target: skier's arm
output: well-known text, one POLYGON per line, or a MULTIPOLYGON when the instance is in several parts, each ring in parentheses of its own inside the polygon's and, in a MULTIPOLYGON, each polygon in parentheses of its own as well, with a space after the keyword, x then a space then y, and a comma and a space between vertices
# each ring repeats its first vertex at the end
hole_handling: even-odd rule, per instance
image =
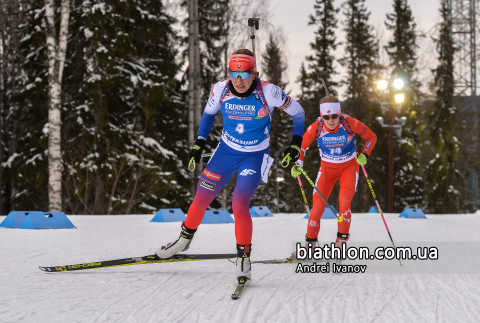
POLYGON ((208 138, 211 128, 213 125, 216 116, 220 108, 219 98, 221 94, 221 90, 219 86, 220 82, 214 85, 211 91, 206 105, 200 122, 198 134, 198 138, 206 140, 208 138))
POLYGON ((305 121, 305 112, 301 106, 296 100, 289 96, 286 96, 284 103, 281 106, 277 107, 292 116, 293 120, 293 134, 301 137, 303 136, 305 121))
POLYGON ((303 136, 305 120, 305 113, 303 109, 299 103, 291 97, 286 94, 281 88, 272 84, 266 84, 264 87, 264 91, 266 100, 271 108, 272 113, 275 107, 287 113, 292 116, 293 120, 293 134, 301 137, 303 136))
POLYGON ((373 149, 375 145, 377 140, 377 136, 365 125, 361 122, 355 118, 349 117, 347 121, 351 128, 354 133, 359 134, 361 138, 365 140, 365 144, 362 153, 364 153, 368 156, 369 156, 373 149))
POLYGON ((318 119, 318 120, 309 126, 309 127, 303 136, 303 138, 300 157, 298 161, 296 162, 302 167, 303 167, 304 161, 305 156, 307 148, 308 148, 312 141, 314 141, 316 136, 316 133, 320 119, 318 119))

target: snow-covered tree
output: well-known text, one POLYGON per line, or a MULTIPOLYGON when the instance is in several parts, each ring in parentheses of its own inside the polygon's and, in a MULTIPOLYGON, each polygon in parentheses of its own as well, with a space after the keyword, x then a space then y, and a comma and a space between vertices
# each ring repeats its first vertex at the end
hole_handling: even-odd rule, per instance
POLYGON ((156 1, 85 1, 73 14, 73 41, 70 59, 74 64, 68 66, 68 114, 65 121, 67 139, 65 143, 65 161, 66 203, 71 213, 107 214, 152 212, 162 206, 182 206, 188 193, 184 188, 187 175, 181 168, 186 149, 186 109, 178 92, 179 85, 175 77, 179 71, 179 66, 176 62, 178 47, 174 44, 180 40, 172 28, 175 19, 165 14, 162 4, 156 1))
POLYGON ((6 60, 10 63, 10 74, 3 80, 9 80, 6 85, 7 91, 4 103, 5 131, 3 135, 5 142, 5 161, 3 165, 3 174, 6 182, 5 199, 6 209, 49 210, 48 179, 48 68, 44 8, 44 2, 27 0, 13 3, 15 21, 9 20, 12 24, 8 30, 8 40, 12 47, 8 47, 6 60))

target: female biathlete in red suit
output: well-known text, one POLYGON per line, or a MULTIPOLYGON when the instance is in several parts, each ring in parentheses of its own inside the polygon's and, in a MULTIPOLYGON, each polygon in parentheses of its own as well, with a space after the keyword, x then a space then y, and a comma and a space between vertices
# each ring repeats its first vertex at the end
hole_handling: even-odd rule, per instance
MULTIPOLYGON (((339 204, 340 216, 344 220, 338 223, 338 230, 336 243, 338 247, 349 239, 349 232, 351 221, 351 202, 355 192, 359 176, 359 165, 365 165, 377 139, 376 135, 360 121, 347 115, 341 115, 340 103, 335 96, 326 96, 320 102, 320 110, 321 116, 308 128, 303 137, 301 156, 297 162, 300 167, 293 167, 291 172, 293 177, 298 177, 301 173, 300 169, 303 165, 306 150, 313 140, 317 139, 321 160, 320 169, 316 181, 316 186, 327 200, 336 181, 340 180, 339 204), (362 151, 357 158, 355 134, 359 134, 366 142, 362 151)), ((310 243, 315 247, 320 229, 320 221, 326 205, 320 196, 314 190, 313 199, 313 208, 308 223, 306 237, 306 247, 310 243)))

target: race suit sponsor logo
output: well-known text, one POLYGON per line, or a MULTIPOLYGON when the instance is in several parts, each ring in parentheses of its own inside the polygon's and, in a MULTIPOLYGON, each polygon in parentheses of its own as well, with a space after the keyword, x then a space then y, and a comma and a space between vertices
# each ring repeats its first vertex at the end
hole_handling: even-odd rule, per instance
POLYGON ((221 175, 216 174, 211 172, 206 169, 205 169, 203 173, 205 176, 211 179, 218 181, 221 179, 221 175))
POLYGON ((236 62, 241 61, 250 62, 250 59, 242 57, 232 57, 231 60, 234 61, 238 61, 236 62))
POLYGON ((240 120, 245 120, 247 121, 252 120, 252 117, 248 117, 232 116, 228 116, 229 119, 240 120))
POLYGON ((274 86, 273 94, 272 95, 275 99, 279 99, 281 89, 280 91, 280 88, 278 86, 274 86))
POLYGON ((338 163, 350 160, 354 158, 355 154, 355 152, 350 155, 349 155, 342 157, 328 155, 322 152, 321 156, 322 160, 331 162, 336 163, 338 163))
POLYGON ((212 191, 214 191, 216 186, 216 184, 209 182, 203 179, 202 178, 200 185, 200 186, 212 191))
POLYGON ((322 141, 324 142, 337 141, 345 141, 346 139, 347 138, 343 135, 341 136, 334 136, 336 137, 330 136, 326 136, 322 137, 322 141))
POLYGON ((284 101, 287 95, 285 93, 282 89, 280 89, 282 98, 282 101, 284 101))
POLYGON ((227 114, 243 115, 248 116, 255 116, 256 112, 256 109, 254 105, 240 105, 236 104, 226 103, 225 106, 225 110, 227 114))
POLYGON ((235 143, 242 145, 253 145, 258 143, 258 140, 246 141, 237 139, 231 135, 227 132, 224 133, 224 134, 228 139, 229 140, 235 143))
POLYGON ((364 151, 368 151, 369 148, 372 142, 370 140, 367 145, 364 150, 364 151))
POLYGON ((254 174, 257 172, 251 169, 245 169, 238 175, 242 176, 246 176, 249 175, 254 174))
POLYGON ((243 123, 238 123, 236 128, 235 131, 240 134, 243 134, 245 132, 245 128, 243 123))

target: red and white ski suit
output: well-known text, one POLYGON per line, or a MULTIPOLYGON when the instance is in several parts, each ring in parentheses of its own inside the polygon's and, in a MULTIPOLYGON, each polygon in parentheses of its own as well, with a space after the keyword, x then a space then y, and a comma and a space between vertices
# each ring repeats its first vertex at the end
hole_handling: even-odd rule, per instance
MULTIPOLYGON (((317 176, 316 182, 316 186, 327 200, 337 180, 340 180, 339 205, 340 211, 339 216, 343 218, 343 222, 338 222, 338 233, 348 234, 351 222, 351 202, 356 189, 359 175, 359 166, 355 159, 356 153, 356 143, 354 135, 350 135, 344 125, 340 122, 335 130, 331 130, 324 125, 322 130, 318 131, 320 118, 308 128, 303 137, 302 148, 299 164, 303 166, 306 150, 312 141, 316 139, 318 133, 317 143, 320 151, 321 160, 320 169, 317 176)), ((322 216, 326 205, 319 195, 314 190, 313 199, 313 206, 311 215, 308 221, 307 232, 307 238, 316 239, 318 236, 320 228, 320 220, 322 216)), ((358 134, 366 141, 363 151, 369 156, 376 142, 377 137, 370 129, 357 119, 344 115, 347 122, 354 134, 358 134)))

